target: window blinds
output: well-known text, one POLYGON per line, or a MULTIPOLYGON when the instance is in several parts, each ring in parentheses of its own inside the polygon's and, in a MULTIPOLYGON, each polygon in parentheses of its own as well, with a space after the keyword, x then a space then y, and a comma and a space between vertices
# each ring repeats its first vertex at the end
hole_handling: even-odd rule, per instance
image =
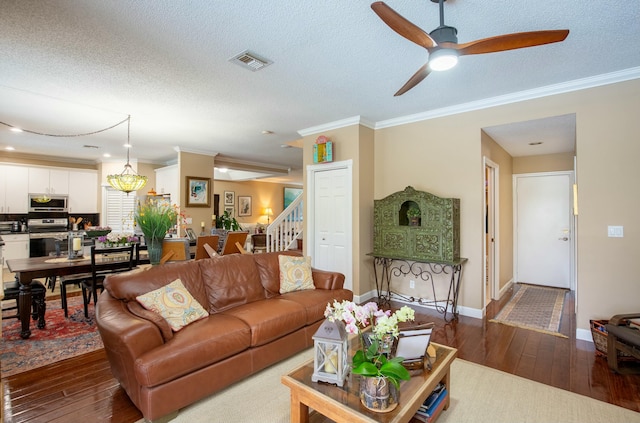
POLYGON ((106 214, 105 224, 111 228, 113 232, 133 232, 134 230, 133 223, 136 204, 136 196, 132 194, 127 195, 126 193, 116 190, 109 186, 110 187, 105 187, 106 191, 106 202, 105 206, 106 214))

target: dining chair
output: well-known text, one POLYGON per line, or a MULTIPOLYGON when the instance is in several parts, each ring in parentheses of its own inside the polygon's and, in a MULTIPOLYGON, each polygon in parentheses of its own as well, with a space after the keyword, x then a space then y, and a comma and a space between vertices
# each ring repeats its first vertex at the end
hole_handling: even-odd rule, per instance
POLYGON ((253 249, 251 250, 255 253, 260 252, 266 252, 267 250, 267 234, 265 233, 259 233, 257 234, 253 234, 251 237, 253 249))
POLYGON ((95 305, 97 301, 98 290, 103 291, 104 287, 103 282, 106 276, 110 274, 128 271, 133 269, 135 261, 135 243, 128 246, 108 248, 96 248, 96 246, 91 246, 91 277, 81 283, 84 308, 85 317, 88 318, 88 307, 92 297, 95 305))
POLYGON ((189 238, 167 238, 163 240, 162 253, 160 263, 162 264, 168 261, 182 261, 190 259, 189 244, 189 238))
MULTIPOLYGON (((45 317, 46 305, 45 301, 46 293, 46 287, 39 281, 33 280, 30 285, 31 286, 32 302, 32 316, 33 320, 38 320, 37 327, 42 330, 45 326, 45 317)), ((20 284, 17 280, 6 282, 3 283, 3 294, 4 292, 3 302, 8 301, 15 300, 15 306, 3 308, 2 311, 17 310, 15 315, 3 315, 2 319, 15 318, 20 318, 19 300, 20 284)))
POLYGON ((218 245, 219 237, 218 235, 211 235, 209 236, 199 236, 196 241, 196 249, 195 260, 198 260, 211 257, 210 253, 207 250, 205 246, 208 246, 215 251, 218 245))
POLYGON ((221 255, 240 253, 242 252, 235 243, 238 243, 242 247, 245 243, 248 235, 248 231, 236 231, 232 232, 228 232, 221 253, 221 255))

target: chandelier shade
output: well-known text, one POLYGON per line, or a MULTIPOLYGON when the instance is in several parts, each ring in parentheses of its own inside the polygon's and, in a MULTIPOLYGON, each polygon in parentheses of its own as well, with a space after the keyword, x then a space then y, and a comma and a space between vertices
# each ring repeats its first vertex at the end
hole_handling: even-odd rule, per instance
POLYGON ((131 147, 130 140, 130 116, 128 117, 127 142, 127 160, 123 172, 119 174, 108 175, 107 178, 108 183, 115 189, 127 193, 141 189, 146 185, 148 179, 146 176, 138 175, 131 166, 129 160, 129 151, 131 147))

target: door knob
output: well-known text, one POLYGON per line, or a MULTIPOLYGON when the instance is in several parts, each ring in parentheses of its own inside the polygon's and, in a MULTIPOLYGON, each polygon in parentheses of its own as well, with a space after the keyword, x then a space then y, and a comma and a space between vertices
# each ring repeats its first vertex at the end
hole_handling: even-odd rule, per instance
POLYGON ((559 238, 559 240, 568 241, 569 238, 567 237, 563 237, 559 238))

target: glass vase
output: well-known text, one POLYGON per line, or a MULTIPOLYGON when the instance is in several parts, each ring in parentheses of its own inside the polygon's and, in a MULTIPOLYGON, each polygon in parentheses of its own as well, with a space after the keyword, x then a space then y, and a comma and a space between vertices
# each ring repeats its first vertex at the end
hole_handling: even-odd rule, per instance
POLYGON ((163 238, 154 237, 149 238, 145 238, 148 252, 148 254, 151 265, 156 265, 160 264, 161 256, 162 258, 162 248, 164 236, 163 238))
POLYGON ((382 377, 360 377, 360 399, 362 404, 371 411, 383 413, 391 411, 396 408, 398 403, 399 393, 394 384, 383 375, 382 377))

